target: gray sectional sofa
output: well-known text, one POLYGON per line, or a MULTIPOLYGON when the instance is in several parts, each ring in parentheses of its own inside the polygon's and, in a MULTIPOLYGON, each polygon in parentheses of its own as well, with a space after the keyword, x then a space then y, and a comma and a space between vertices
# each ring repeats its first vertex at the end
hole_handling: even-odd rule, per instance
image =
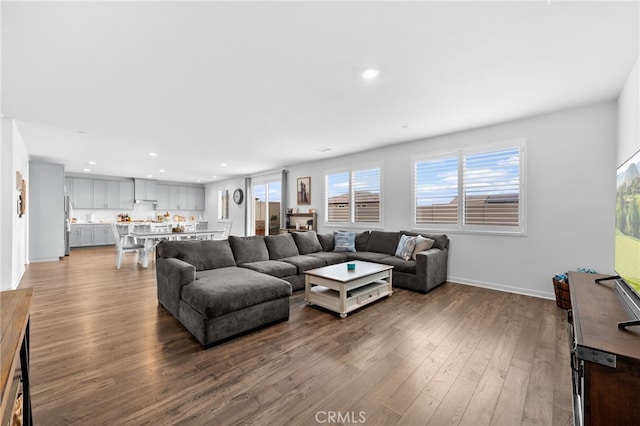
POLYGON ((231 237, 227 240, 215 241, 163 241, 156 248, 156 268, 158 300, 170 312, 206 347, 247 331, 289 319, 289 295, 304 288, 304 271, 352 260, 360 260, 393 265, 393 286, 425 293, 446 281, 447 275, 449 240, 446 235, 420 234, 435 241, 433 247, 416 255, 416 260, 405 260, 394 255, 402 234, 413 236, 418 235, 408 231, 392 232, 366 231, 356 234, 354 252, 334 252, 334 234, 317 234, 313 231, 269 236, 231 237))

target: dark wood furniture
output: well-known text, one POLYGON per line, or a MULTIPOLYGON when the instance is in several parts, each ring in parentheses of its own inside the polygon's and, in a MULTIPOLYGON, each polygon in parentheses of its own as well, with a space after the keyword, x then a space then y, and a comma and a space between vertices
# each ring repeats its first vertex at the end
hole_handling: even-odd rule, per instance
POLYGON ((617 322, 632 319, 632 315, 617 298, 613 281, 605 281, 599 284, 595 283, 595 279, 605 277, 604 275, 569 272, 569 280, 572 308, 569 312, 572 378, 573 382, 574 412, 574 424, 579 425, 640 425, 640 327, 618 328, 617 322))
POLYGON ((0 344, 0 361, 1 365, 0 380, 1 403, 0 408, 0 418, 3 425, 11 424, 16 399, 20 390, 20 386, 22 381, 23 404, 22 411, 22 419, 23 425, 32 425, 30 392, 28 368, 29 364, 29 328, 31 301, 33 290, 29 289, 0 292, 0 323, 1 327, 0 344))
POLYGON ((299 231, 313 230, 317 231, 317 212, 312 212, 310 213, 286 213, 286 228, 282 230, 286 232, 299 231), (297 223, 301 224, 299 228, 295 225, 297 223))

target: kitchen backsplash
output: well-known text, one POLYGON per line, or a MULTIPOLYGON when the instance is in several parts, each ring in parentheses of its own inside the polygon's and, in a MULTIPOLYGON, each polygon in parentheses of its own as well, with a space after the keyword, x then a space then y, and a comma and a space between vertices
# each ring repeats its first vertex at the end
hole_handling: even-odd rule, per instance
MULTIPOLYGON (((155 210, 155 205, 151 204, 134 204, 134 209, 132 210, 84 209, 72 209, 71 217, 77 219, 77 223, 89 223, 92 214, 95 223, 117 221, 119 213, 127 213, 132 220, 155 220, 158 215, 164 215, 168 211, 163 211, 155 210)), ((168 212, 172 219, 174 215, 179 215, 184 216, 188 221, 191 216, 195 216, 196 221, 206 221, 206 218, 202 211, 189 211, 169 210, 168 212)))

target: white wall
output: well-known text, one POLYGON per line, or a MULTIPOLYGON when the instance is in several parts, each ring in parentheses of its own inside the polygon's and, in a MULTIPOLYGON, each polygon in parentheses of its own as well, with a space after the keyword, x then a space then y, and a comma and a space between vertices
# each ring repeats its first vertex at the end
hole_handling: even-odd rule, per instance
MULTIPOLYGON (((548 298, 554 298, 551 277, 556 273, 583 267, 593 268, 604 273, 612 273, 614 220, 615 170, 617 113, 615 102, 608 102, 458 133, 411 142, 351 155, 288 167, 289 171, 289 188, 288 207, 295 207, 295 182, 298 177, 311 176, 311 205, 299 208, 317 208, 320 218, 324 218, 323 195, 324 190, 323 177, 325 171, 344 166, 383 163, 384 230, 410 229, 412 220, 411 203, 412 155, 431 154, 521 137, 527 138, 527 215, 528 235, 522 237, 449 233, 451 244, 448 278, 453 281, 548 298)), ((319 218, 319 232, 330 232, 334 229, 326 227, 319 218)), ((223 182, 215 185, 223 188, 227 184, 223 182)))
POLYGON ((64 191, 64 166, 60 164, 48 163, 30 160, 29 165, 29 173, 31 182, 27 205, 31 210, 29 217, 29 262, 57 261, 64 257, 65 253, 64 191))
POLYGON ((210 229, 222 229, 223 225, 222 221, 218 221, 218 191, 228 190, 231 197, 229 207, 229 218, 232 222, 231 235, 241 236, 245 235, 244 228, 244 210, 248 198, 246 193, 243 203, 239 205, 235 204, 232 199, 234 190, 239 188, 244 191, 244 178, 236 178, 223 181, 207 184, 205 188, 205 217, 207 218, 210 229))
POLYGON ((640 57, 636 62, 632 70, 618 99, 618 107, 619 113, 618 128, 617 165, 621 165, 637 151, 640 149, 640 73, 639 69, 640 65, 640 57))
POLYGON ((2 118, 0 126, 1 140, 0 173, 0 290, 16 289, 24 272, 27 261, 28 243, 28 221, 30 209, 27 204, 27 213, 19 219, 16 212, 16 205, 18 193, 16 186, 16 172, 20 171, 28 186, 26 191, 29 191, 29 180, 28 154, 19 130, 12 119, 2 118))

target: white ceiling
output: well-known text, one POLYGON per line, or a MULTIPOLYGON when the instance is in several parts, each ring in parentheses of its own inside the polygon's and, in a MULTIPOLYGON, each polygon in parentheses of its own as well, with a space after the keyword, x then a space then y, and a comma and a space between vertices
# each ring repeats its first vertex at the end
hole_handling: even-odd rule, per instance
POLYGON ((194 182, 218 180, 272 169, 600 101, 616 99, 639 53, 639 1, 576 2, 539 0, 528 2, 183 2, 2 2, 2 114, 17 120, 30 155, 61 162, 69 172, 81 172, 88 166, 96 174, 194 182), (379 79, 365 83, 358 74, 369 64, 382 69, 379 79))

